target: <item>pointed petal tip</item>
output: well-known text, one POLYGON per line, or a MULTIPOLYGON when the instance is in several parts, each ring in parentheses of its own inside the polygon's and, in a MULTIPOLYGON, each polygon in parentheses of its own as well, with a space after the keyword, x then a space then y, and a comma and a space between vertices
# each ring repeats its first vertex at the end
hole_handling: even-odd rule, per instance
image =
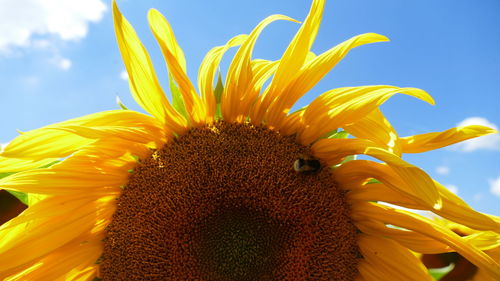
POLYGON ((115 14, 115 12, 119 12, 118 6, 117 5, 116 0, 112 0, 112 9, 114 16, 115 14))
POLYGON ((386 36, 376 33, 367 33, 372 36, 375 41, 382 42, 387 42, 391 40, 386 36))
POLYGON ((430 94, 423 90, 418 88, 402 88, 401 91, 413 96, 426 102, 430 104, 431 105, 435 105, 435 101, 433 97, 430 94))
POLYGON ((157 16, 162 15, 158 10, 154 8, 150 8, 147 13, 147 17, 150 22, 151 20, 151 18, 157 16))

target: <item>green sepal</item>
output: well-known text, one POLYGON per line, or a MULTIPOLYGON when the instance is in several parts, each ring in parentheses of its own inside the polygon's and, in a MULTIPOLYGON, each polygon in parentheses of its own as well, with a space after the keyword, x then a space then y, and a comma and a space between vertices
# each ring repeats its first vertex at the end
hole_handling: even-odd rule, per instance
MULTIPOLYGON (((29 200, 30 195, 31 194, 17 191, 5 190, 8 192, 19 200, 24 204, 28 206, 30 206, 30 198, 29 200)), ((12 172, 8 173, 0 173, 0 179, 11 175, 16 173, 18 172, 12 172)), ((47 168, 57 163, 62 162, 60 161, 55 161, 53 162, 48 164, 41 167, 39 168, 47 168)))
MULTIPOLYGON (((23 204, 28 205, 28 194, 26 193, 16 191, 6 190, 9 193, 15 197, 23 203, 23 204)), ((6 177, 16 173, 0 173, 0 179, 6 177)))
POLYGON ((224 87, 223 85, 221 73, 219 72, 216 86, 214 90, 214 94, 216 102, 216 106, 215 119, 222 119, 221 104, 221 98, 224 87))
POLYGON ((435 280, 439 280, 447 274, 452 270, 453 270, 454 266, 455 265, 451 264, 447 266, 442 268, 428 269, 429 273, 435 280))
POLYGON ((373 178, 371 179, 366 183, 369 184, 376 184, 383 183, 378 180, 373 178))
POLYGON ((30 194, 21 192, 8 190, 6 191, 15 197, 21 202, 26 205, 29 206, 29 195, 30 194))
POLYGON ((356 160, 357 156, 356 158, 356 155, 348 155, 348 157, 347 155, 341 163, 342 164, 346 163, 347 162, 354 160, 356 160))
POLYGON ((328 133, 326 138, 335 139, 344 139, 348 138, 349 134, 345 131, 338 131, 336 130, 329 133, 328 133))
POLYGON ((116 102, 119 107, 124 110, 128 110, 128 108, 124 105, 119 97, 120 96, 116 96, 116 102))
POLYGON ((172 106, 182 115, 188 120, 189 120, 188 116, 183 99, 182 95, 180 91, 171 74, 169 72, 168 76, 169 80, 169 85, 172 97, 172 106))

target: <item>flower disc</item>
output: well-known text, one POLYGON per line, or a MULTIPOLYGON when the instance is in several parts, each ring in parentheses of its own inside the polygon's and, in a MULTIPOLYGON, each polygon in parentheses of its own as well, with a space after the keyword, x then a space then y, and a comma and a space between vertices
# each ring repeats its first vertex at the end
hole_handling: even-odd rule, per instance
POLYGON ((353 280, 357 275, 357 263, 360 256, 356 239, 357 231, 349 216, 349 209, 342 191, 337 187, 329 169, 325 166, 314 172, 301 173, 294 170, 294 162, 303 155, 313 157, 308 147, 298 144, 294 136, 285 136, 261 126, 221 122, 193 129, 186 134, 171 142, 138 165, 118 201, 118 208, 107 231, 100 275, 106 280, 353 280))

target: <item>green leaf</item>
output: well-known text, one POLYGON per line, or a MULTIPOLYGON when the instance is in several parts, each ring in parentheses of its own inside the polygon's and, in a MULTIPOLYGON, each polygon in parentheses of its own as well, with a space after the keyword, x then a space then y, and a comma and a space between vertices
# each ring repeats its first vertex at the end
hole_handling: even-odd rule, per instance
POLYGON ((383 183, 376 179, 371 178, 373 179, 371 179, 366 183, 368 184, 372 184, 383 183))
POLYGON ((169 85, 172 97, 172 106, 182 115, 188 120, 189 120, 188 116, 183 99, 182 95, 180 91, 171 74, 168 74, 169 80, 169 85))
POLYGON ((224 87, 223 85, 221 73, 219 72, 216 86, 214 90, 215 99, 216 101, 216 109, 215 118, 218 119, 222 119, 221 104, 221 98, 224 87))

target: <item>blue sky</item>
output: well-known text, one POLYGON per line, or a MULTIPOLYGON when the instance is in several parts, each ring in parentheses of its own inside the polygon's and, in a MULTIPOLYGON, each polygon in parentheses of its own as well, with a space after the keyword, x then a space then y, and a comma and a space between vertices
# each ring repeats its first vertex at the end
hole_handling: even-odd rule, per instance
MULTIPOLYGON (((381 108, 402 136, 444 130, 463 122, 499 126, 500 64, 500 2, 496 0, 471 1, 467 0, 431 0, 411 1, 389 0, 329 0, 326 5, 322 25, 312 51, 318 54, 357 34, 375 32, 388 36, 392 41, 359 47, 351 52, 342 62, 300 101, 298 106, 303 106, 319 94, 334 87, 380 84, 423 88, 436 99, 436 106, 431 106, 420 101, 403 95, 394 97, 381 108)), ((123 74, 124 69, 115 41, 109 2, 100 0, 48 1, 56 4, 45 4, 40 1, 29 0, 25 1, 0 1, 0 82, 2 86, 0 93, 0 143, 6 143, 17 135, 16 129, 25 131, 56 122, 99 111, 117 108, 114 97, 119 96, 129 108, 140 110, 130 96, 127 83, 123 74)), ((162 12, 170 22, 188 61, 188 74, 195 81, 199 63, 207 51, 214 46, 223 44, 234 35, 249 32, 261 19, 280 12, 302 21, 309 10, 310 1, 272 0, 237 1, 223 0, 204 1, 200 0, 147 0, 139 1, 121 0, 118 4, 127 18, 131 21, 150 53, 163 85, 167 85, 164 63, 157 45, 149 29, 146 18, 147 10, 154 7, 162 12)), ((500 135, 495 135, 481 140, 428 153, 404 156, 406 160, 421 167, 437 180, 453 189, 473 207, 484 212, 500 215, 500 135)), ((256 44, 254 58, 278 59, 298 28, 297 24, 286 22, 275 22, 266 29, 256 44)), ((223 62, 222 70, 229 63, 230 53, 223 62)))

